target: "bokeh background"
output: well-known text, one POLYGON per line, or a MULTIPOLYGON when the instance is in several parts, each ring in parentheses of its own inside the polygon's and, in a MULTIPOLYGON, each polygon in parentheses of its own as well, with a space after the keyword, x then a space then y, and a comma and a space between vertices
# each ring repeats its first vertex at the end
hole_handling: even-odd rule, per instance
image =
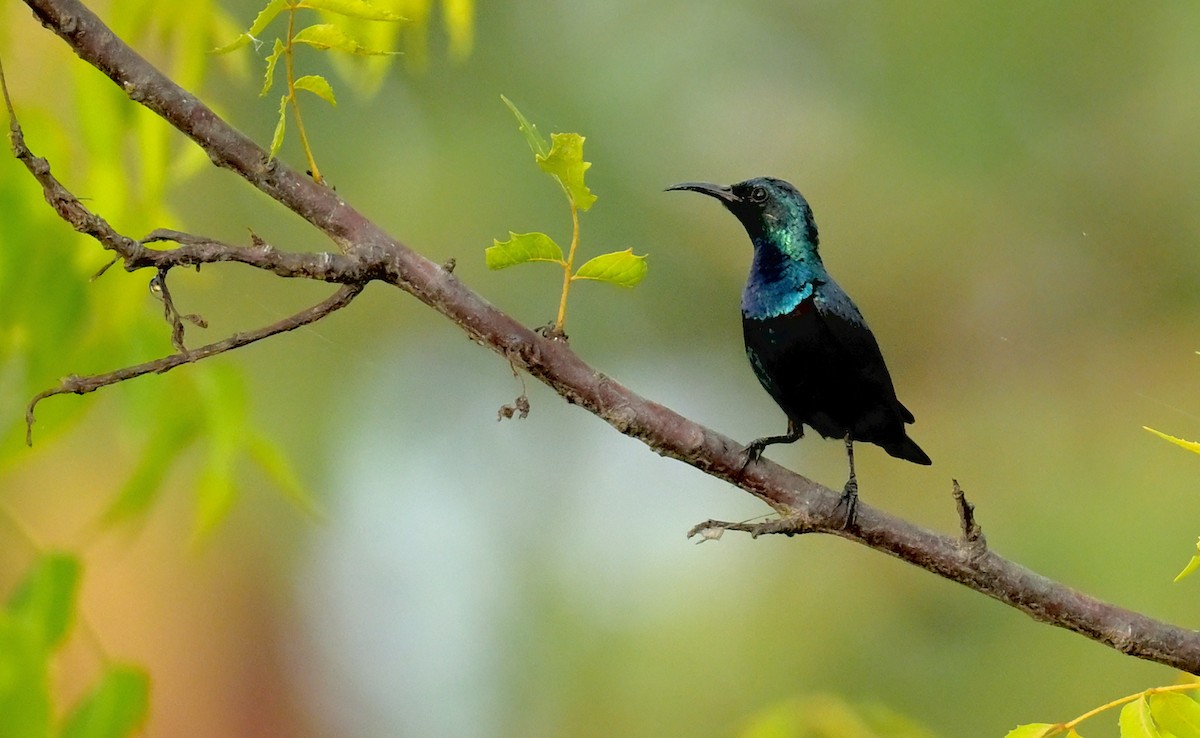
MULTIPOLYGON (((963 483, 994 550, 1078 589, 1184 626, 1195 626, 1198 580, 1170 581, 1194 551, 1200 459, 1145 433, 1143 424, 1184 437, 1200 437, 1200 206, 1200 6, 1192 4, 720 2, 716 0, 574 3, 504 0, 476 7, 474 49, 459 60, 432 17, 425 54, 410 51, 371 96, 356 93, 319 58, 340 92, 336 110, 309 104, 308 122, 323 173, 353 205, 434 261, 456 258, 458 277, 531 326, 553 318, 559 277, 541 264, 489 274, 482 249, 511 231, 543 230, 566 243, 570 221, 555 184, 539 172, 499 95, 511 97, 542 130, 582 132, 597 204, 582 220, 585 253, 628 248, 651 255, 648 279, 630 292, 599 284, 577 285, 567 318, 572 347, 599 369, 676 410, 742 440, 784 430, 784 418, 751 375, 741 347, 738 301, 751 250, 737 222, 706 198, 661 190, 683 179, 729 182, 764 174, 792 180, 815 208, 826 263, 872 323, 933 467, 906 465, 871 447, 858 454, 863 499, 928 527, 953 532, 952 477, 963 483)), ((91 682, 101 652, 146 665, 155 680, 149 735, 406 736, 735 736, 788 705, 814 713, 838 701, 902 713, 938 736, 999 736, 1018 723, 1062 720, 1177 675, 1047 626, 958 586, 836 538, 688 542, 685 530, 705 518, 746 519, 767 511, 750 497, 650 451, 526 379, 412 298, 380 286, 323 323, 177 373, 43 405, 32 451, 20 444, 25 389, 169 352, 168 334, 143 279, 118 270, 87 284, 106 258, 47 213, 21 215, 29 230, 1 241, 10 327, 0 368, 2 423, 0 582, 6 592, 33 555, 18 531, 84 553, 83 632, 66 648, 56 680, 67 700, 91 682), (187 452, 165 471, 157 501, 135 525, 102 526, 97 519, 141 462, 158 419, 224 400, 227 386, 239 387, 245 422, 280 444, 322 513, 307 517, 250 464, 236 470, 236 500, 224 522, 196 541, 193 489, 206 472, 203 452, 187 452), (129 327, 119 356, 48 327, 67 306, 89 326, 129 327), (12 291, 32 253, 57 252, 32 293, 12 291), (527 389, 529 418, 497 423, 497 410, 527 389)), ((88 127, 91 98, 65 90, 97 75, 12 1, 3 5, 5 66, 33 148, 57 153, 54 168, 127 233, 149 230, 132 204, 123 219, 103 210, 112 191, 139 186, 137 149, 119 151, 130 182, 87 179, 109 132, 88 127)), ((309 228, 228 173, 201 164, 168 183, 165 207, 183 229, 244 243, 252 229, 280 248, 328 249, 309 228)), ((176 302, 210 319, 209 338, 265 324, 326 295, 327 287, 279 281, 232 265, 172 275, 176 302)), ((246 133, 269 142, 278 98, 259 99, 258 64, 247 51, 241 61, 213 60, 201 91, 246 133)), ((770 456, 835 488, 845 480, 842 444, 809 438, 770 456)), ((0 162, 0 186, 27 199, 34 182, 13 162, 0 162)), ((166 61, 179 41, 149 24, 138 47, 166 61)), ((255 3, 226 2, 221 9, 245 26, 255 3)), ((118 90, 88 93, 127 107, 118 90)), ((292 140, 281 156, 304 167, 292 140)))

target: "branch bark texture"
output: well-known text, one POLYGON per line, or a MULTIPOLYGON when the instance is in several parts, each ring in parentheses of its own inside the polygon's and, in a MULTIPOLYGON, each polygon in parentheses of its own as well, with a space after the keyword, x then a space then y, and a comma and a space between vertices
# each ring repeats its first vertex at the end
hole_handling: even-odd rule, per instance
MULTIPOLYGON (((118 255, 128 271, 231 260, 288 277, 309 278, 348 285, 327 302, 340 307, 368 282, 379 281, 401 288, 461 327, 469 336, 552 388, 564 399, 597 415, 622 433, 643 441, 656 453, 680 460, 758 497, 779 512, 782 520, 756 526, 709 522, 696 529, 792 534, 818 532, 842 536, 920 567, 1013 606, 1039 621, 1069 629, 1130 655, 1200 675, 1200 634, 1097 600, 1011 562, 989 549, 964 497, 958 496, 963 537, 940 536, 860 502, 855 525, 844 531, 837 507, 839 493, 764 459, 742 470, 742 445, 641 396, 590 367, 563 342, 542 337, 484 300, 449 272, 388 235, 330 189, 268 157, 263 149, 227 124, 195 97, 172 82, 111 32, 91 11, 75 0, 25 0, 38 19, 70 45, 82 59, 105 73, 136 102, 148 107, 199 145, 216 165, 230 170, 324 232, 338 247, 337 253, 305 254, 276 251, 262 246, 238 247, 173 232, 157 232, 139 242, 108 232, 90 219, 71 220, 80 213, 63 213, 63 200, 43 181, 49 202, 75 227, 90 233, 118 255), (163 240, 175 241, 177 248, 154 251, 143 244, 163 240)), ((61 391, 89 391, 84 386, 61 391)))

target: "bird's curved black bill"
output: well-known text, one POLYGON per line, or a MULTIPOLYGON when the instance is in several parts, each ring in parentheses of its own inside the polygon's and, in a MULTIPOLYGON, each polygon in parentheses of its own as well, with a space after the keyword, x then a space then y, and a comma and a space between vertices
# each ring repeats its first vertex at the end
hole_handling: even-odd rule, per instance
POLYGON ((734 194, 731 186, 700 182, 684 182, 667 187, 665 191, 683 190, 699 192, 710 196, 727 203, 739 202, 739 198, 734 194))

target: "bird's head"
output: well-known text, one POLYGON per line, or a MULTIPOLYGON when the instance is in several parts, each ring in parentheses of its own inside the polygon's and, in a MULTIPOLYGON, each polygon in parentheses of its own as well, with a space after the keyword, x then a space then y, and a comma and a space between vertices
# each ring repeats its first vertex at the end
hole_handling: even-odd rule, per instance
POLYGON ((700 182, 687 182, 670 186, 667 190, 690 190, 715 198, 740 220, 756 247, 764 243, 770 243, 786 253, 798 258, 803 253, 816 254, 818 234, 810 206, 794 186, 783 180, 766 177, 758 177, 727 186, 700 182))

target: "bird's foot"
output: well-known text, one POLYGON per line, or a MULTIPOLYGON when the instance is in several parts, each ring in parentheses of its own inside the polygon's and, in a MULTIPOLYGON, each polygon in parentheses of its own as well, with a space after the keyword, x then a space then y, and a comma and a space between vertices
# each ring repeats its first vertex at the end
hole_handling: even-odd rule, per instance
POLYGON ((740 471, 744 471, 750 464, 758 461, 761 457, 765 449, 768 444, 764 442, 768 439, 757 439, 746 446, 743 450, 743 460, 740 471))
POLYGON ((857 481, 852 477, 847 482, 835 508, 835 511, 845 506, 845 516, 841 528, 845 530, 855 525, 858 499, 857 481))

